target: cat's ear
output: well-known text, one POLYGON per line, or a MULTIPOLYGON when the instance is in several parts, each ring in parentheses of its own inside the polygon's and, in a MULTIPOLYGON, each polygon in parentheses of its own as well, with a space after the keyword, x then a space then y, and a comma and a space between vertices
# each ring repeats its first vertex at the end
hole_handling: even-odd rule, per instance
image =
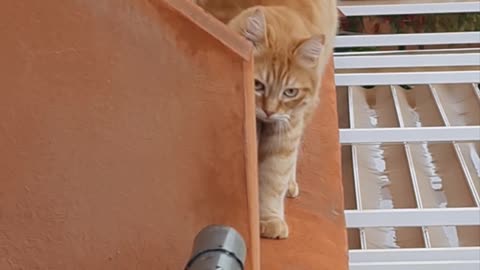
POLYGON ((300 42, 295 51, 295 56, 299 64, 303 66, 308 68, 312 68, 316 66, 324 48, 325 39, 325 35, 315 35, 311 37, 300 42))
POLYGON ((264 12, 260 8, 256 8, 253 12, 246 20, 245 29, 243 29, 243 34, 247 40, 248 40, 256 47, 263 43, 266 35, 266 21, 264 12))

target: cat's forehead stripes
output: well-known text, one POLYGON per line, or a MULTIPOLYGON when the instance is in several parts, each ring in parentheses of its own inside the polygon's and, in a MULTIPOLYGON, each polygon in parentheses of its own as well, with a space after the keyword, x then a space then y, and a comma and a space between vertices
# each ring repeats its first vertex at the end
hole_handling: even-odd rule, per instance
POLYGON ((268 70, 264 69, 263 68, 260 74, 260 77, 262 81, 268 84, 269 82, 268 74, 268 70))
POLYGON ((262 80, 267 84, 276 88, 282 88, 286 86, 290 86, 295 85, 296 81, 294 77, 292 76, 290 71, 287 65, 283 65, 272 63, 267 67, 270 67, 261 71, 262 80))
POLYGON ((291 76, 286 76, 285 79, 285 85, 288 87, 292 87, 296 86, 297 82, 295 78, 291 76))

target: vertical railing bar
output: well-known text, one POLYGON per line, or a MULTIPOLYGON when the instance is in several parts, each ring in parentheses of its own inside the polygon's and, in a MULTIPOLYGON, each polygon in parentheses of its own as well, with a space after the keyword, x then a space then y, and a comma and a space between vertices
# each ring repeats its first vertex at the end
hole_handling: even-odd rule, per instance
MULTIPOLYGON (((359 181, 359 174, 357 154, 354 150, 355 157, 356 158, 352 157, 353 161, 353 165, 354 181, 355 186, 356 200, 357 208, 360 210, 364 209, 363 208, 361 197, 361 191, 359 181)), ((348 92, 349 112, 350 128, 356 128, 355 121, 354 105, 353 98, 353 87, 348 87, 348 92)), ((352 150, 353 150, 355 145, 352 145, 352 150)), ((355 149, 356 150, 356 146, 355 149)))
POLYGON ((480 103, 480 91, 479 87, 477 83, 472 83, 472 87, 474 88, 474 92, 476 95, 480 103))
MULTIPOLYGON (((459 162, 460 162, 462 169, 471 193, 477 207, 480 207, 480 197, 478 192, 476 189, 473 179, 466 163, 466 161, 458 143, 456 142, 452 142, 454 148, 459 162)), ((438 93, 434 86, 430 84, 429 87, 432 95, 435 101, 437 108, 439 111, 441 116, 444 123, 447 127, 452 126, 449 120, 445 109, 438 95, 438 93)))
MULTIPOLYGON (((357 210, 363 210, 361 191, 359 176, 358 159, 357 146, 354 144, 351 145, 352 151, 352 156, 353 174, 355 191, 357 210)), ((350 128, 355 128, 355 115, 354 110, 353 91, 353 87, 349 86, 348 89, 348 96, 350 128)), ((367 244, 365 232, 365 228, 358 228, 359 232, 361 249, 367 249, 367 244)))
POLYGON ((437 108, 446 127, 447 125, 447 127, 451 126, 450 122, 448 118, 445 110, 438 95, 438 93, 431 83, 430 85, 429 83, 429 88, 435 102, 437 108))
MULTIPOLYGON (((409 144, 405 142, 404 145, 406 155, 410 173, 411 177, 414 194, 416 200, 417 206, 420 209, 424 208, 420 192, 417 176, 415 170, 415 166, 413 161, 412 152, 409 144)), ((393 85, 390 86, 393 100, 398 120, 400 128, 405 128, 405 124, 400 107, 400 105, 396 89, 393 85)), ((425 247, 430 248, 432 247, 428 230, 425 226, 422 226, 422 231, 424 239, 425 247)))

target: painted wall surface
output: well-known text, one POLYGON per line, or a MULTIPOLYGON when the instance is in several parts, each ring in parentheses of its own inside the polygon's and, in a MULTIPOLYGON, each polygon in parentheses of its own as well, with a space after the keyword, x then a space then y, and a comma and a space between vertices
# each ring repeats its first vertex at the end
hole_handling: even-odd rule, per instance
POLYGON ((124 270, 140 269, 173 270, 182 269, 190 254, 194 235, 205 225, 213 223, 232 225, 240 231, 246 239, 249 248, 247 269, 259 269, 258 209, 257 200, 255 135, 250 53, 248 46, 226 31, 225 27, 184 1, 100 0, 56 0, 42 1, 0 1, 0 269, 52 269, 124 270))
POLYGON ((313 123, 307 132, 299 166, 300 198, 286 202, 292 237, 284 241, 263 240, 259 251, 255 137, 250 48, 215 20, 184 0, 59 0, 41 1, 26 0, 0 2, 0 190, 0 269, 86 269, 90 270, 153 269, 181 269, 189 256, 194 235, 205 225, 213 223, 232 225, 248 240, 247 269, 259 270, 261 254, 262 270, 347 269, 347 252, 345 237, 333 68, 325 75, 320 107, 313 123))

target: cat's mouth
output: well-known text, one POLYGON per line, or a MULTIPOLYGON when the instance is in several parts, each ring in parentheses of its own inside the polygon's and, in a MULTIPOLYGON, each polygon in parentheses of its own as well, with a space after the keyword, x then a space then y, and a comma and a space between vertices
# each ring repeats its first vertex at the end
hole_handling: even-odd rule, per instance
POLYGON ((261 122, 270 124, 283 123, 288 123, 290 119, 290 116, 286 114, 275 113, 268 116, 264 111, 260 109, 256 109, 256 116, 257 120, 261 121, 261 122))
POLYGON ((281 121, 279 120, 278 120, 270 118, 258 117, 257 115, 256 119, 264 123, 269 123, 271 124, 276 123, 281 121))

